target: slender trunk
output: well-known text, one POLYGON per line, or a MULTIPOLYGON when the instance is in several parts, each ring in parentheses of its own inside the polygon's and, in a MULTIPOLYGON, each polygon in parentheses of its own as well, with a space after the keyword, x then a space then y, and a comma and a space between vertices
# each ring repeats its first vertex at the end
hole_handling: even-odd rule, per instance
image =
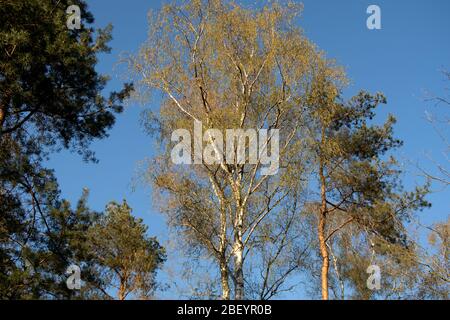
POLYGON ((220 263, 221 278, 222 294, 222 300, 230 300, 230 293, 229 280, 228 267, 224 256, 221 260, 220 263))
POLYGON ((326 217, 322 212, 320 213, 318 230, 319 232, 319 238, 320 250, 322 258, 321 279, 322 300, 328 300, 328 278, 329 262, 329 258, 327 249, 325 241, 325 231, 324 233, 326 222, 326 217))
MULTIPOLYGON (((327 248, 325 239, 326 217, 326 204, 324 205, 322 199, 322 203, 320 211, 318 229, 320 252, 322 257, 321 280, 322 300, 328 300, 328 280, 329 260, 329 256, 327 248)), ((324 186, 321 187, 324 189, 324 186)))
POLYGON ((243 261, 243 257, 244 247, 242 239, 243 221, 243 214, 244 216, 243 208, 240 208, 237 213, 239 215, 236 217, 235 230, 234 237, 235 235, 234 244, 234 263, 235 271, 234 269, 235 275, 235 300, 240 300, 244 299, 244 284, 243 261))
MULTIPOLYGON (((326 243, 326 234, 325 236, 326 228, 327 209, 326 194, 326 182, 324 170, 324 161, 322 153, 320 156, 320 166, 319 171, 321 190, 321 204, 320 208, 318 228, 318 232, 320 251, 322 259, 321 278, 321 284, 322 300, 328 300, 328 282, 329 260, 329 255, 326 243)), ((322 130, 322 146, 324 142, 324 130, 322 130)))
POLYGON ((224 206, 222 206, 221 213, 221 231, 220 238, 221 236, 220 243, 220 268, 221 276, 222 296, 222 300, 230 300, 230 295, 229 278, 227 261, 226 254, 226 239, 227 223, 226 210, 224 206))
POLYGON ((126 281, 122 280, 120 281, 120 285, 118 293, 118 299, 122 301, 123 300, 125 300, 126 296, 126 287, 125 282, 126 281))
POLYGON ((2 132, 3 126, 5 119, 5 112, 3 107, 0 107, 0 133, 2 132))
POLYGON ((243 263, 243 246, 242 241, 236 240, 235 245, 235 276, 236 280, 235 291, 235 300, 240 300, 244 299, 244 284, 243 263))

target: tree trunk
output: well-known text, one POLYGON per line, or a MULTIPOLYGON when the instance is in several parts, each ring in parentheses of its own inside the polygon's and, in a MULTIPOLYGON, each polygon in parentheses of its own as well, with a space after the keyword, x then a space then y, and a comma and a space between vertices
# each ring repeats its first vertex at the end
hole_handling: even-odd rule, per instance
MULTIPOLYGON (((324 170, 324 161, 322 153, 320 156, 320 166, 319 171, 321 190, 321 204, 319 216, 318 232, 320 251, 322 257, 321 280, 321 284, 322 300, 328 300, 328 282, 329 260, 329 255, 326 243, 326 223, 327 213, 326 190, 326 182, 324 170)), ((322 146, 324 143, 325 133, 322 129, 322 146)))
POLYGON ((235 243, 235 276, 236 280, 235 291, 235 300, 240 300, 244 299, 244 284, 243 263, 243 248, 242 241, 237 240, 235 243))
POLYGON ((224 201, 225 200, 221 199, 222 206, 221 211, 221 231, 220 238, 221 236, 220 243, 220 268, 221 276, 222 296, 222 300, 230 300, 230 295, 229 278, 227 261, 226 254, 226 243, 227 221, 226 210, 224 205, 224 201))
POLYGON ((3 126, 5 119, 5 112, 3 107, 0 107, 0 134, 3 128, 3 126))
POLYGON ((319 220, 318 233, 319 231, 319 238, 320 250, 322 258, 321 278, 321 282, 322 300, 328 300, 328 279, 329 261, 329 257, 327 248, 325 240, 325 236, 326 216, 321 209, 319 220))
POLYGON ((126 290, 125 281, 122 281, 121 280, 120 285, 118 293, 118 299, 122 301, 123 300, 125 300, 126 296, 126 290))
POLYGON ((221 279, 222 293, 222 300, 230 300, 230 289, 228 279, 229 281, 228 267, 224 257, 223 256, 220 262, 221 279))
POLYGON ((242 208, 238 210, 238 216, 236 217, 234 246, 233 248, 234 252, 235 282, 235 300, 240 300, 244 299, 244 285, 243 262, 243 257, 244 247, 242 239, 243 219, 243 210, 242 208))

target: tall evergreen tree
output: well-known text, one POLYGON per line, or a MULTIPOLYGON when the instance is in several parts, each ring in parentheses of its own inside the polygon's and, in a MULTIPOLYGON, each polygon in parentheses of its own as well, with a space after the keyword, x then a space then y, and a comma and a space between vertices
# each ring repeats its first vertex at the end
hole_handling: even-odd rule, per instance
POLYGON ((117 290, 117 296, 119 300, 123 300, 132 294, 134 298, 139 298, 146 299, 151 298, 157 286, 155 277, 166 258, 164 248, 160 246, 156 238, 147 237, 147 227, 141 219, 136 218, 131 215, 131 209, 124 200, 123 204, 118 204, 114 202, 109 203, 105 213, 97 223, 89 230, 89 241, 90 251, 97 257, 99 265, 105 269, 104 275, 104 279, 108 287, 117 290))
POLYGON ((108 78, 97 73, 95 69, 98 53, 110 51, 106 43, 111 39, 111 26, 97 32, 91 27, 94 20, 84 1, 24 0, 6 0, 0 2, 0 88, 0 249, 2 275, 2 287, 6 293, 3 297, 20 298, 22 293, 16 287, 23 288, 28 276, 22 267, 27 263, 23 258, 24 250, 31 250, 29 241, 38 241, 43 232, 50 232, 46 217, 52 207, 58 207, 58 187, 52 171, 42 167, 42 160, 53 150, 68 148, 82 154, 85 159, 94 159, 94 154, 88 148, 89 141, 105 137, 109 128, 114 124, 115 115, 123 110, 120 103, 129 93, 133 86, 127 84, 121 92, 113 92, 107 99, 101 94, 108 78), (72 30, 67 29, 67 6, 78 5, 81 10, 81 28, 72 30))
POLYGON ((41 233, 37 248, 32 252, 34 272, 40 277, 39 286, 39 296, 43 298, 62 299, 108 299, 107 287, 102 273, 103 269, 99 264, 97 256, 90 249, 88 233, 95 223, 101 218, 102 214, 90 210, 87 203, 88 199, 88 192, 85 188, 82 196, 73 210, 71 204, 66 200, 59 202, 57 207, 50 209, 47 216, 48 231, 41 233), (82 285, 79 290, 68 289, 67 280, 69 275, 66 273, 70 266, 79 266, 82 285))
POLYGON ((318 215, 317 233, 321 260, 321 290, 323 299, 329 299, 329 284, 330 252, 333 239, 337 234, 351 229, 354 237, 366 239, 368 245, 381 254, 387 252, 390 244, 408 246, 406 235, 405 224, 413 212, 429 205, 424 198, 428 188, 418 188, 412 192, 403 192, 399 177, 400 172, 393 157, 385 157, 386 153, 401 145, 401 141, 393 136, 394 117, 390 116, 383 125, 376 125, 369 122, 376 116, 374 110, 379 104, 386 103, 385 97, 381 94, 372 95, 364 91, 347 101, 340 97, 341 85, 335 71, 327 65, 322 65, 317 71, 313 89, 308 101, 310 114, 309 131, 309 144, 314 153, 314 174, 316 178, 319 194, 315 209, 318 215))

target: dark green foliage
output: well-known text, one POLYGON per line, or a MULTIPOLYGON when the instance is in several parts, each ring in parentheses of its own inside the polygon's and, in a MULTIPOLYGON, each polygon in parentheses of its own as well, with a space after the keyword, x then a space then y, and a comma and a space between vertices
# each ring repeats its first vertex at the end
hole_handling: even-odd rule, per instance
POLYGON ((14 139, 18 136, 31 135, 42 145, 54 145, 60 141, 64 147, 76 147, 78 151, 88 156, 86 148, 88 142, 95 138, 106 137, 106 132, 114 123, 114 114, 122 111, 122 107, 116 103, 127 95, 132 86, 126 85, 124 91, 112 94, 108 100, 101 95, 107 79, 95 71, 98 53, 110 51, 105 41, 110 40, 111 27, 99 31, 99 36, 94 38, 95 30, 88 25, 93 22, 93 17, 87 10, 85 1, 42 1, 14 0, 0 2, 0 50, 1 54, 0 69, 0 106, 4 114, 0 127, 2 136, 14 132, 14 139), (66 25, 67 16, 65 10, 71 4, 78 4, 83 17, 81 29, 70 31, 66 25))
POLYGON ((54 231, 49 223, 52 208, 60 208, 58 185, 52 171, 42 167, 41 162, 53 150, 68 148, 79 153, 86 159, 94 159, 94 153, 87 147, 93 139, 104 138, 114 123, 116 114, 122 111, 120 103, 132 91, 132 86, 127 84, 121 92, 113 92, 108 99, 101 94, 108 78, 96 72, 97 54, 110 51, 106 44, 111 38, 111 27, 98 31, 97 37, 91 25, 94 20, 83 1, 21 0, 1 0, 0 5, 0 222, 0 250, 1 268, 0 298, 39 298, 43 293, 42 278, 37 278, 38 273, 29 274, 29 270, 25 266, 40 259, 40 250, 49 249, 56 252, 60 249, 50 236, 54 231), (80 30, 69 30, 66 25, 66 8, 73 4, 79 5, 82 13, 82 26, 80 30))
POLYGON ((47 217, 47 222, 50 231, 46 232, 42 237, 40 246, 36 253, 36 258, 42 259, 36 262, 36 272, 40 274, 41 278, 40 289, 42 290, 40 297, 63 299, 73 299, 104 298, 108 296, 104 292, 105 287, 102 281, 101 276, 96 265, 97 260, 90 250, 87 235, 88 231, 99 218, 101 214, 91 211, 87 206, 87 200, 88 192, 85 190, 75 209, 73 211, 69 202, 65 201, 59 203, 57 208, 52 208, 47 217), (80 266, 83 283, 81 291, 69 290, 67 287, 66 280, 68 276, 64 273, 70 265, 75 265, 80 266))
POLYGON ((335 272, 330 272, 333 292, 337 292, 338 285, 342 288, 352 288, 354 297, 368 299, 376 293, 368 289, 366 283, 368 276, 365 271, 370 264, 377 264, 387 269, 386 265, 410 265, 414 250, 412 242, 408 237, 407 225, 414 213, 431 205, 424 199, 428 192, 428 184, 409 193, 404 191, 400 179, 401 172, 396 160, 388 154, 400 146, 402 142, 394 137, 393 130, 395 118, 391 115, 383 125, 374 125, 375 109, 379 104, 386 104, 386 98, 380 93, 372 95, 364 91, 347 101, 343 100, 332 81, 321 78, 313 92, 309 102, 311 107, 310 140, 311 149, 315 151, 315 158, 317 177, 321 190, 321 221, 326 227, 322 231, 321 253, 325 261, 331 260, 335 272), (399 258, 399 252, 408 253, 409 260, 399 258), (331 257, 326 257, 327 251, 331 257))
POLYGON ((161 247, 156 238, 148 237, 147 232, 148 227, 143 223, 142 219, 135 218, 131 215, 132 210, 125 201, 121 204, 112 202, 107 205, 105 214, 97 221, 89 231, 89 251, 93 253, 97 260, 99 265, 105 270, 105 275, 104 279, 108 287, 118 289, 117 297, 121 300, 131 295, 135 298, 141 298, 146 299, 151 297, 157 287, 155 278, 158 271, 166 259, 165 250, 161 247))

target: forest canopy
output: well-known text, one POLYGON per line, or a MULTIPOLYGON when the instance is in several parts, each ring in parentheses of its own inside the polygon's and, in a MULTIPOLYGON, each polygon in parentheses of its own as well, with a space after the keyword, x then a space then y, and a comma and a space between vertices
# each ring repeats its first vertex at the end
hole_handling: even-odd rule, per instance
MULTIPOLYGON (((397 133, 396 105, 392 105, 387 95, 362 88, 350 95, 351 74, 310 39, 301 27, 304 6, 294 1, 273 1, 253 6, 226 0, 199 0, 167 2, 149 13, 147 35, 137 51, 121 54, 120 63, 127 68, 115 90, 108 90, 109 77, 97 71, 105 54, 111 53, 112 24, 99 28, 85 0, 6 0, 0 2, 0 299, 154 299, 168 289, 174 294, 183 280, 180 296, 196 299, 267 300, 294 295, 298 288, 308 297, 320 299, 449 299, 449 217, 423 227, 418 221, 431 206, 436 186, 448 187, 448 163, 436 162, 436 171, 419 168, 420 175, 403 166, 403 141, 397 133), (83 162, 102 166, 93 143, 108 140, 118 117, 128 117, 123 104, 138 101, 145 104, 140 126, 158 146, 140 169, 138 188, 150 188, 153 197, 146 200, 167 222, 167 240, 158 240, 154 226, 148 226, 141 210, 134 212, 127 199, 110 199, 99 211, 90 208, 89 199, 97 195, 85 188, 75 205, 63 197, 54 168, 47 167, 49 158, 64 151, 75 153, 81 166, 83 162), (79 8, 79 27, 68 28, 69 6, 79 8), (170 267, 176 270, 175 280, 168 276, 170 267)), ((448 152, 446 108, 437 116, 427 114, 448 152)), ((445 94, 428 99, 441 108, 450 105, 445 94)), ((111 157, 132 152, 112 147, 111 157)), ((140 142, 141 147, 148 148, 148 139, 140 142)))

